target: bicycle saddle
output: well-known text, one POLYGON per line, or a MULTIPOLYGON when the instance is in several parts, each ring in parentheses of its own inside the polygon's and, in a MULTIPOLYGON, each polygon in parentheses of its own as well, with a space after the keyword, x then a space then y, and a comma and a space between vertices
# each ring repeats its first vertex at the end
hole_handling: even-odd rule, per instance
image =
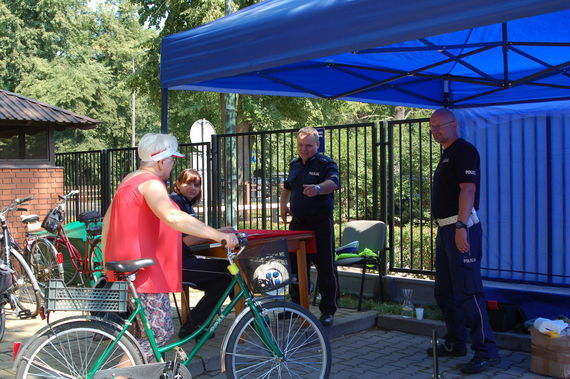
POLYGON ((40 218, 39 217, 38 215, 21 215, 20 217, 22 222, 25 223, 31 223, 38 222, 40 218))
POLYGON ((105 266, 107 270, 119 272, 133 272, 145 267, 147 267, 156 264, 155 260, 148 258, 144 258, 146 259, 128 260, 116 261, 106 262, 105 266))

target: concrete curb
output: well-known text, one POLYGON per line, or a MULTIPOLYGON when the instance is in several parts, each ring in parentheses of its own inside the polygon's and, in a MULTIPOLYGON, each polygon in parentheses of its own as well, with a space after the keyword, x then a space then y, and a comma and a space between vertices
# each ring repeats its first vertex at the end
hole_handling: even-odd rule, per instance
MULTIPOLYGON (((432 337, 432 329, 436 329, 438 338, 444 337, 446 331, 444 322, 440 321, 426 319, 422 320, 410 319, 395 315, 378 315, 377 322, 377 326, 382 329, 389 330, 395 330, 407 333, 432 337)), ((514 351, 518 351, 531 353, 531 339, 530 334, 524 334, 505 332, 494 332, 494 334, 498 348, 514 351)))

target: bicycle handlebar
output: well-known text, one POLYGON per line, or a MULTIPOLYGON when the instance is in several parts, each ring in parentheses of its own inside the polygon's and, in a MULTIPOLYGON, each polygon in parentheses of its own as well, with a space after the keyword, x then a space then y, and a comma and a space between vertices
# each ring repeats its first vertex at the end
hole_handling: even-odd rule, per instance
POLYGON ((18 198, 13 202, 19 205, 34 199, 34 197, 33 196, 29 196, 21 199, 18 198))
MULTIPOLYGON (((189 246, 188 245, 189 250, 198 252, 199 251, 215 248, 223 247, 227 247, 226 246, 227 241, 223 240, 219 243, 201 244, 189 246)), ((238 240, 240 249, 241 248, 246 247, 248 243, 247 238, 247 234, 245 233, 236 233, 238 240)))
POLYGON ((14 211, 27 211, 27 209, 18 207, 16 206, 22 204, 31 200, 35 198, 32 196, 27 196, 29 197, 21 198, 23 199, 18 198, 11 202, 7 207, 3 209, 0 213, 2 216, 9 212, 14 211))
POLYGON ((60 200, 65 201, 70 197, 78 194, 79 192, 79 190, 73 190, 71 191, 65 195, 60 195, 58 196, 60 200))

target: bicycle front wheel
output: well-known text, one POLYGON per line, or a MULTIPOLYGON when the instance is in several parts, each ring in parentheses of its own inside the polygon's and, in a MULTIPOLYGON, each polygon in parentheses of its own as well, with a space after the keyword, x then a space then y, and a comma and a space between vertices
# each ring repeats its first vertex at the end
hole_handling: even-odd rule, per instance
MULTIPOLYGON (((85 378, 90 370, 102 355, 111 342, 117 339, 120 330, 99 321, 75 321, 56 326, 37 337, 22 353, 18 364, 16 378, 85 378)), ((145 363, 142 353, 137 346, 127 338, 121 338, 107 357, 99 369, 111 369, 119 367, 126 367, 140 365, 145 363)))
POLYGON ((64 279, 63 264, 58 264, 57 257, 57 252, 52 243, 47 240, 42 238, 43 239, 38 239, 33 242, 30 248, 30 263, 33 269, 39 284, 43 287, 49 279, 64 279))
POLYGON ((17 316, 21 317, 24 316, 36 317, 39 312, 39 308, 41 301, 41 296, 34 286, 36 280, 31 269, 24 259, 16 250, 12 250, 10 257, 11 266, 14 271, 15 282, 10 290, 16 298, 18 307, 20 307, 23 312, 17 316), (30 314, 26 314, 28 310, 30 314))
POLYGON ((272 341, 283 353, 284 357, 278 357, 264 341, 262 337, 261 327, 251 311, 239 321, 229 337, 225 355, 225 362, 226 370, 228 378, 257 378, 261 377, 274 378, 306 378, 311 379, 328 377, 331 365, 331 354, 330 343, 320 322, 306 309, 294 303, 277 301, 262 305, 261 317, 272 341))
POLYGON ((1 342, 3 338, 5 333, 5 329, 6 317, 4 306, 5 306, 4 302, 2 300, 3 294, 0 294, 0 340, 1 342))

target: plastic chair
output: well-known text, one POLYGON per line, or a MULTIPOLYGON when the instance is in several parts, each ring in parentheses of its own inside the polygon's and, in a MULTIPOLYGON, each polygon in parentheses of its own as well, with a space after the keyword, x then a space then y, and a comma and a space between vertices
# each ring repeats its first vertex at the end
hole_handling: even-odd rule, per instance
POLYGON ((372 265, 379 271, 379 286, 381 301, 384 302, 382 277, 382 271, 380 264, 382 261, 382 256, 386 250, 386 226, 384 222, 375 220, 355 220, 347 223, 344 228, 341 238, 341 247, 354 241, 358 241, 358 247, 357 252, 361 254, 365 248, 373 251, 378 256, 358 256, 336 259, 335 266, 362 266, 362 271, 357 311, 361 311, 367 266, 372 265))

